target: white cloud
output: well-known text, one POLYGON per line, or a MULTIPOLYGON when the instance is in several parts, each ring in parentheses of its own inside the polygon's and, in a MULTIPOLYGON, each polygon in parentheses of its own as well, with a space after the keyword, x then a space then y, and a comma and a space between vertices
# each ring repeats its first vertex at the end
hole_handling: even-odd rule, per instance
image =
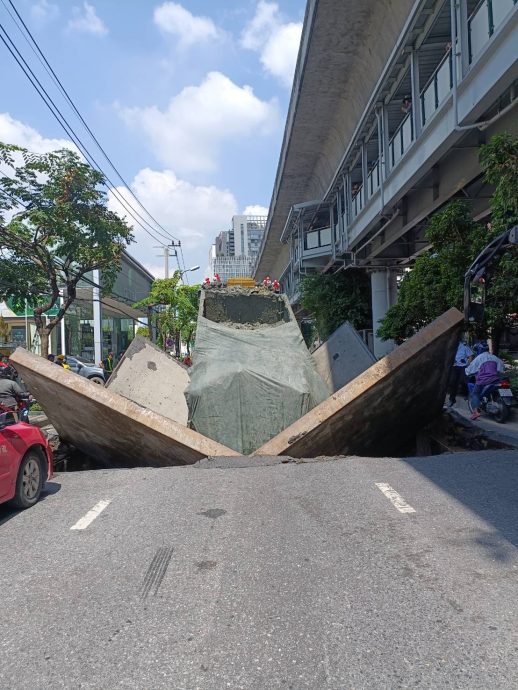
POLYGON ((25 148, 34 153, 47 153, 54 150, 65 148, 77 150, 74 144, 68 140, 64 139, 57 139, 45 138, 37 131, 31 127, 13 118, 7 113, 0 113, 0 141, 25 148))
POLYGON ((52 3, 47 0, 39 0, 31 6, 30 12, 33 22, 40 24, 45 24, 56 19, 60 13, 59 7, 57 5, 52 3))
POLYGON ((259 205, 249 205, 244 209, 243 214, 244 215, 259 216, 264 215, 264 216, 268 215, 269 208, 259 205))
MULTIPOLYGON (((237 213, 237 202, 231 191, 213 186, 197 186, 179 178, 170 170, 158 171, 145 168, 138 173, 131 184, 131 188, 142 203, 164 228, 181 241, 187 267, 199 264, 203 269, 207 262, 209 249, 215 237, 221 230, 229 227, 231 217, 237 213)), ((160 267, 159 250, 154 248, 157 243, 137 224, 134 228, 137 243, 129 248, 132 254, 156 275, 164 275, 157 267, 160 267)), ((109 193, 109 207, 132 222, 126 211, 114 195, 109 193)), ((119 193, 135 207, 136 203, 125 188, 118 188, 119 193)), ((193 274, 192 279, 201 282, 198 274, 193 274)), ((177 267, 175 261, 171 258, 171 268, 177 267)))
POLYGON ((74 18, 69 21, 67 27, 70 30, 93 34, 99 36, 103 36, 108 33, 108 29, 102 20, 98 16, 94 6, 85 1, 82 10, 77 7, 73 7, 74 18))
POLYGON ((261 101, 250 86, 241 87, 219 72, 210 72, 199 86, 188 86, 171 100, 165 112, 154 106, 145 108, 125 108, 120 110, 122 116, 129 125, 142 131, 147 137, 156 156, 162 163, 178 172, 193 171, 210 171, 216 169, 219 151, 223 142, 230 141, 237 147, 240 140, 251 136, 268 135, 275 129, 279 118, 277 101, 261 101))
POLYGON ((166 2, 154 9, 154 23, 165 33, 175 35, 179 40, 180 46, 185 47, 201 42, 218 39, 220 35, 220 31, 211 19, 203 16, 195 16, 181 5, 174 2, 166 2))
POLYGON ((260 0, 257 6, 255 15, 245 28, 241 36, 241 45, 245 48, 259 53, 261 62, 265 70, 278 79, 287 87, 291 87, 296 64, 302 29, 302 23, 284 22, 277 3, 260 0))

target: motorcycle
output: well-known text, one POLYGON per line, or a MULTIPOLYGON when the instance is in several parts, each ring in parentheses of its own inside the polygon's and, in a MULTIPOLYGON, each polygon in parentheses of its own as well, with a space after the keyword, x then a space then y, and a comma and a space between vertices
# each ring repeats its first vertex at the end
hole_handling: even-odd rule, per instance
MULTIPOLYGON (((500 423, 505 423, 509 417, 511 408, 518 406, 518 404, 512 392, 509 379, 503 378, 484 387, 480 395, 480 410, 500 423)), ((469 394, 468 403, 470 411, 472 414, 474 410, 471 401, 471 396, 475 383, 468 383, 469 394)))
POLYGON ((22 422, 29 423, 29 411, 32 404, 34 404, 35 400, 28 396, 24 396, 23 398, 18 401, 15 409, 7 407, 1 404, 0 405, 0 413, 11 413, 17 415, 18 421, 22 422))

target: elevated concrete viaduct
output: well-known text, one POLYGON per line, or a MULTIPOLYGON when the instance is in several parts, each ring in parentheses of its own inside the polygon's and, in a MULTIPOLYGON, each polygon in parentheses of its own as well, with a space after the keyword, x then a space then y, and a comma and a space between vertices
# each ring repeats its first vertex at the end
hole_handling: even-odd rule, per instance
MULTIPOLYGON (((518 98, 518 3, 513 0, 417 0, 413 2, 309 2, 288 117, 262 250, 256 265, 257 280, 265 274, 281 276, 281 286, 295 306, 300 299, 300 281, 306 274, 343 270, 350 266, 366 267, 371 272, 374 327, 395 298, 394 279, 427 245, 424 235, 429 216, 457 195, 471 202, 473 215, 480 219, 488 215, 491 190, 484 184, 478 157, 480 146, 496 133, 507 131, 518 134, 518 120, 515 108, 518 98)), ((387 345, 374 338, 374 354, 379 357, 387 353, 387 345)))

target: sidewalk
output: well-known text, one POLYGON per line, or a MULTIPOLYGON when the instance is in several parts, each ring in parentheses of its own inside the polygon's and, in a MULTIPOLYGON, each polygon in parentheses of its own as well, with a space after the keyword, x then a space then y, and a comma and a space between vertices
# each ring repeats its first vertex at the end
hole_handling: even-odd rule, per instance
POLYGON ((482 429, 490 438, 513 446, 518 448, 518 408, 511 408, 509 419, 503 424, 498 423, 483 413, 481 417, 475 421, 470 420, 470 413, 467 401, 461 397, 457 397, 457 403, 451 408, 447 408, 448 412, 454 416, 457 416, 468 422, 474 428, 482 429))

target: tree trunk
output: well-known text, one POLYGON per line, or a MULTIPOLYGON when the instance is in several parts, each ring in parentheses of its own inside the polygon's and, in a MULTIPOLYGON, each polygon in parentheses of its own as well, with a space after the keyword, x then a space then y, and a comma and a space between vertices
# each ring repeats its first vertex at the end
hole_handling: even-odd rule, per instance
POLYGON ((44 328, 38 329, 39 337, 40 335, 40 340, 41 356, 46 358, 49 353, 49 340, 50 332, 47 327, 42 327, 44 328))
POLYGON ((500 345, 503 333, 503 328, 498 326, 494 326, 491 331, 492 353, 498 356, 500 349, 500 345))

